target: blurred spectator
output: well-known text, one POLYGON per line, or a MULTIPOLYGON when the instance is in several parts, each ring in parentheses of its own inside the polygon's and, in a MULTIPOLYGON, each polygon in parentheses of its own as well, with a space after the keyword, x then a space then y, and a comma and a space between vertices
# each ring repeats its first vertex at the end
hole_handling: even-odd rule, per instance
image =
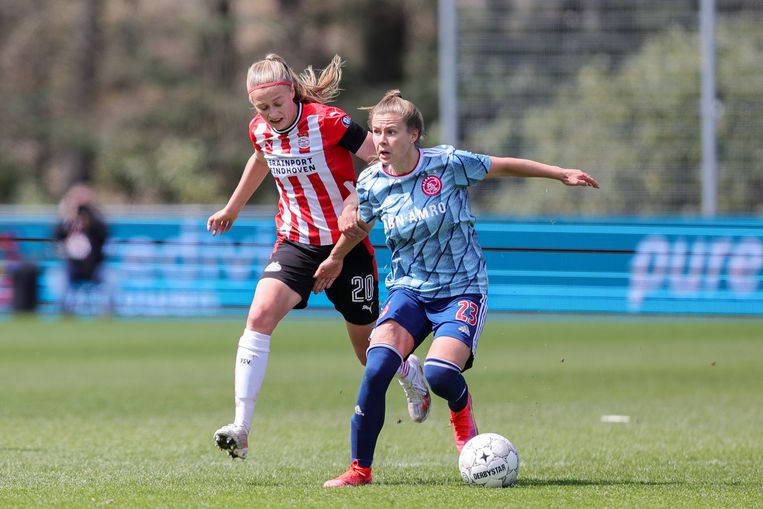
POLYGON ((66 271, 66 285, 63 297, 63 308, 65 313, 73 313, 76 308, 78 290, 86 290, 89 295, 92 289, 104 283, 102 268, 104 258, 104 248, 108 235, 107 225, 95 206, 93 191, 85 184, 77 184, 70 189, 62 199, 59 208, 60 220, 56 227, 55 238, 60 241, 67 264, 66 271))
POLYGON ((14 293, 13 274, 20 264, 21 257, 19 251, 18 245, 11 234, 4 233, 0 233, 0 311, 10 307, 14 293))

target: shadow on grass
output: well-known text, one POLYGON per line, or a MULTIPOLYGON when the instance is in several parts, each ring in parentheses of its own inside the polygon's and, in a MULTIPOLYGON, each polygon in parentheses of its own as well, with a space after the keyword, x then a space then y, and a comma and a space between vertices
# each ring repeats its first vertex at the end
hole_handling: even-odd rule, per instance
MULTIPOLYGON (((691 482, 683 481, 646 481, 615 479, 533 479, 519 478, 511 488, 516 489, 539 487, 574 487, 597 486, 678 486, 691 485, 691 482)), ((374 481, 374 486, 431 486, 448 487, 467 486, 458 477, 436 478, 429 477, 425 478, 409 477, 405 479, 392 479, 378 478, 374 481)), ((247 480, 246 484, 252 488, 263 487, 275 488, 288 487, 314 488, 320 487, 323 483, 300 482, 293 478, 285 478, 264 477, 247 480)), ((759 486, 759 482, 737 481, 711 483, 720 486, 759 486)))
MULTIPOLYGON (((524 479, 520 478, 513 486, 515 488, 525 488, 554 486, 563 487, 567 486, 572 487, 597 486, 674 486, 687 484, 682 481, 646 481, 624 480, 596 480, 574 479, 524 479)), ((375 480, 374 484, 381 486, 438 486, 442 487, 455 486, 467 486, 458 478, 412 478, 414 477, 403 480, 399 479, 383 479, 375 480)))
POLYGON ((683 481, 646 481, 614 479, 587 480, 585 479, 526 479, 520 477, 516 482, 515 486, 519 487, 546 486, 666 486, 687 484, 683 481))
MULTIPOLYGON (((418 478, 412 477, 404 479, 386 479, 381 476, 374 478, 373 486, 438 486, 442 487, 464 485, 460 478, 418 478)), ((314 484, 309 482, 306 483, 291 479, 266 477, 247 480, 246 484, 252 488, 259 487, 294 487, 298 486, 303 488, 322 487, 323 481, 314 484)), ((330 478, 326 476, 326 481, 330 478)))

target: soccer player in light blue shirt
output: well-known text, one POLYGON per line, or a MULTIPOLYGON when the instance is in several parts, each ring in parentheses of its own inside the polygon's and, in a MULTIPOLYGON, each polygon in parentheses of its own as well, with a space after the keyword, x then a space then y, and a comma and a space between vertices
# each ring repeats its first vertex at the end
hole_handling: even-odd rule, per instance
POLYGON ((405 175, 392 175, 387 165, 375 164, 362 173, 358 183, 359 219, 368 225, 379 219, 383 224, 387 245, 392 253, 391 270, 386 279, 387 290, 407 289, 427 298, 441 298, 469 294, 486 294, 488 287, 485 263, 474 229, 474 217, 471 213, 467 187, 485 178, 491 163, 489 157, 458 150, 447 145, 421 150, 415 168, 405 175))
POLYGON ((471 367, 486 313, 488 284, 485 262, 474 228, 467 188, 490 174, 550 178, 571 186, 599 187, 596 179, 579 170, 562 168, 524 159, 479 155, 445 146, 423 149, 419 145, 424 128, 423 118, 416 106, 394 90, 389 92, 370 110, 369 119, 378 161, 363 172, 358 181, 358 226, 364 235, 348 228, 316 272, 314 291, 319 292, 331 285, 341 270, 344 256, 361 240, 377 220, 383 223, 387 246, 391 249, 391 269, 386 281, 388 295, 370 339, 366 365, 351 423, 352 464, 344 474, 325 483, 325 487, 353 486, 371 483, 373 454, 384 420, 386 391, 400 364, 432 333, 434 338, 424 365, 424 374, 433 392, 447 401, 457 450, 478 433, 472 410, 472 399, 462 372, 471 367))

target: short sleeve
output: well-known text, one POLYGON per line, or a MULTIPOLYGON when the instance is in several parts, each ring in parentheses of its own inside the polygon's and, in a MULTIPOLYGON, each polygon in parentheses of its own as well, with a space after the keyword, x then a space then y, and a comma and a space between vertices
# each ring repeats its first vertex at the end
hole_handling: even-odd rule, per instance
POLYGON ((255 151, 259 152, 263 151, 257 142, 254 134, 257 123, 259 116, 259 114, 251 120, 249 124, 249 137, 253 147, 255 151))
POLYGON ((321 133, 324 139, 324 146, 333 146, 338 145, 353 122, 350 116, 338 107, 326 107, 321 119, 321 133))
POLYGON ((373 223, 377 218, 377 216, 372 203, 370 189, 371 179, 368 178, 369 174, 368 169, 360 175, 357 186, 358 202, 358 213, 359 217, 364 223, 369 224, 373 223))
POLYGON ((367 136, 367 131, 362 126, 351 120, 348 128, 338 144, 344 148, 345 148, 354 154, 359 150, 365 141, 367 136))
POLYGON ((459 150, 453 150, 449 155, 449 166, 454 174, 456 184, 460 186, 469 186, 481 181, 487 176, 491 163, 490 157, 485 155, 472 153, 467 151, 459 150))

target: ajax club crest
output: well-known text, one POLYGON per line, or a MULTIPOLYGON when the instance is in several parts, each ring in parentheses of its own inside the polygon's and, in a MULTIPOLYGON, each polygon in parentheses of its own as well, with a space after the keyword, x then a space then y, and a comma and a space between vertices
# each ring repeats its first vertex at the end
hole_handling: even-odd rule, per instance
POLYGON ((423 179, 422 184, 422 192, 428 196, 435 196, 439 194, 442 188, 442 183, 440 178, 434 175, 429 175, 423 179))

